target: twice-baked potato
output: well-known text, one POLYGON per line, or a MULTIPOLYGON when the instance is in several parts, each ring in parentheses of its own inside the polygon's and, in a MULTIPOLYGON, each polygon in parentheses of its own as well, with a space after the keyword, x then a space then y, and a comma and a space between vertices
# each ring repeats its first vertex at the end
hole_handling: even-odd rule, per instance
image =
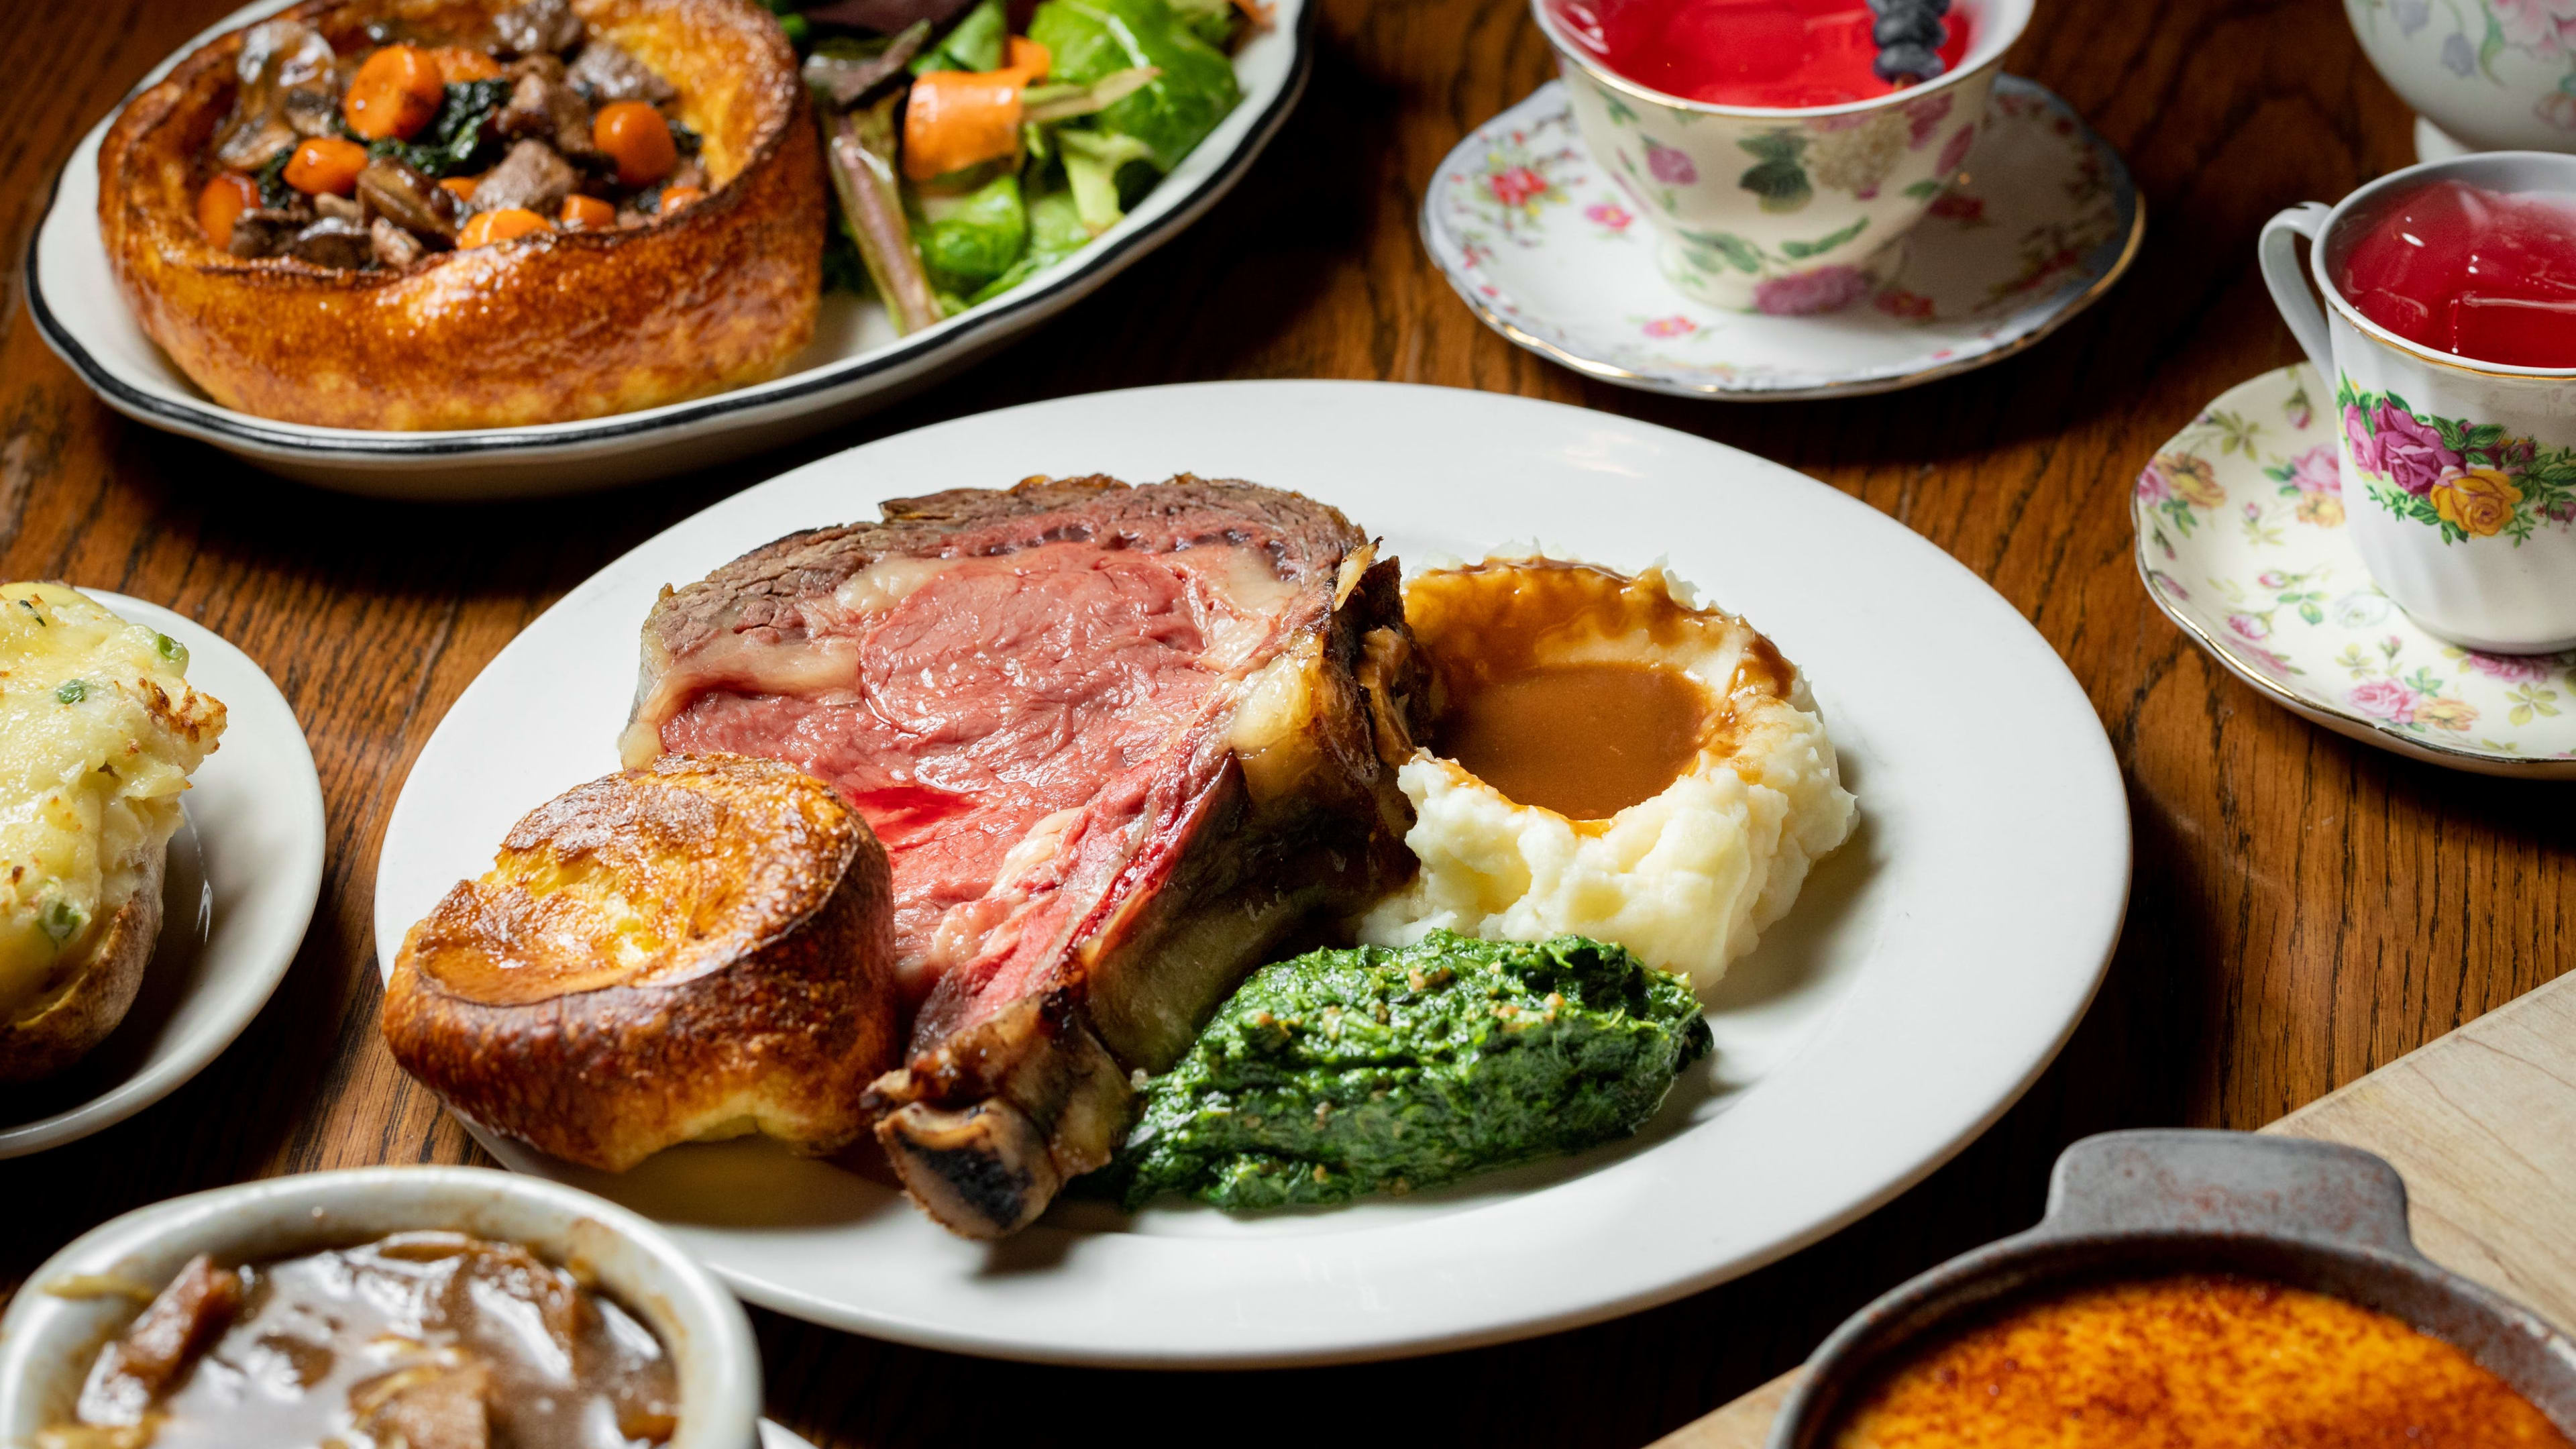
POLYGON ((818 302, 825 199, 819 148, 794 54, 774 18, 753 0, 312 0, 208 43, 127 105, 100 149, 100 224, 115 278, 146 332, 219 404, 260 416, 323 426, 397 430, 476 428, 567 421, 657 406, 774 378, 811 336, 818 302), (510 199, 475 198, 475 185, 505 176, 510 199), (589 51, 616 61, 584 69, 589 51))
POLYGON ((226 720, 223 704, 187 685, 185 647, 147 627, 131 624, 69 586, 52 583, 0 583, 0 1081, 24 1082, 52 1075, 77 1061, 116 1028, 132 1005, 158 939, 167 843, 182 821, 179 801, 189 774, 216 746, 226 720))
POLYGON ((483 878, 461 882, 405 937, 387 993, 382 1029, 399 1063, 464 1117, 567 1160, 618 1172, 677 1142, 763 1132, 807 1153, 829 1153, 857 1137, 868 1123, 860 1100, 870 1079, 893 1064, 898 1048, 888 856, 866 823, 827 785, 786 764, 742 755, 677 755, 573 788, 520 820, 483 878))

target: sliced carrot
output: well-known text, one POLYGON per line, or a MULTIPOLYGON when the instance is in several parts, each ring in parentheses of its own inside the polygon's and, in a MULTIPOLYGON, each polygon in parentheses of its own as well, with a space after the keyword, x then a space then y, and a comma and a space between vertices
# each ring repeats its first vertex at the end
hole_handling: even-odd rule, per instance
POLYGON ((347 196, 353 193, 357 177, 369 161, 365 147, 339 137, 315 137, 300 144, 284 169, 283 178, 290 186, 309 195, 328 194, 347 196))
POLYGON ((910 180, 923 180, 1017 153, 1022 116, 1021 83, 998 74, 932 71, 915 78, 907 98, 903 139, 903 172, 910 180))
POLYGON ((616 208, 600 198, 577 194, 566 196, 558 218, 559 223, 565 230, 594 230, 613 229, 616 225, 616 208))
POLYGON ((445 83, 459 83, 500 78, 504 73, 502 66, 489 53, 467 46, 439 46, 427 52, 445 83))
POLYGON ((669 215, 704 199, 705 193, 701 188, 687 186, 667 187, 661 192, 657 215, 669 215))
POLYGON ((677 148, 667 123, 656 108, 642 101, 622 101, 602 108, 593 121, 593 143, 616 162, 619 184, 631 188, 649 185, 669 175, 677 164, 677 148))
POLYGON ((461 204, 470 202, 479 184, 479 177, 460 176, 440 179, 437 184, 452 195, 461 204))
POLYGON ((235 222, 242 213, 257 206, 260 199, 257 183, 250 177, 237 172, 223 172, 209 180, 198 197, 197 214, 201 228, 218 250, 228 248, 235 222))
POLYGON ((549 223, 541 215, 523 208, 505 208, 474 214, 460 230, 456 244, 460 251, 498 243, 550 229, 549 223))
POLYGON ((1002 67, 990 75, 1015 77, 1022 86, 1032 85, 1045 78, 1051 66, 1051 54, 1045 45, 1023 35, 1008 36, 1007 61, 1002 67))
POLYGON ((343 101, 343 115, 351 130, 365 139, 409 138, 433 120, 444 98, 444 82, 437 63, 428 52, 414 46, 399 44, 382 47, 367 57, 353 77, 343 101))

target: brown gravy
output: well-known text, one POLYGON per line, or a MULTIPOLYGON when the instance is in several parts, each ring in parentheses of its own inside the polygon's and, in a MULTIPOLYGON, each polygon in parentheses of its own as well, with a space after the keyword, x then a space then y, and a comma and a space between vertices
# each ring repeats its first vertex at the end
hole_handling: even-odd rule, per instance
POLYGON ((102 1350, 79 1399, 76 1424, 44 1431, 43 1449, 309 1449, 628 1449, 663 1443, 676 1428, 677 1392, 673 1365, 654 1333, 616 1303, 520 1247, 446 1232, 415 1232, 360 1246, 224 1269, 201 1257, 190 1264, 121 1337, 102 1350))
POLYGON ((1436 725, 1439 750, 1516 802, 1544 807, 1575 820, 1601 820, 1660 793, 1692 765, 1710 712, 1705 691, 1678 670, 1656 665, 1620 662, 1552 665, 1488 683, 1458 699, 1436 725))

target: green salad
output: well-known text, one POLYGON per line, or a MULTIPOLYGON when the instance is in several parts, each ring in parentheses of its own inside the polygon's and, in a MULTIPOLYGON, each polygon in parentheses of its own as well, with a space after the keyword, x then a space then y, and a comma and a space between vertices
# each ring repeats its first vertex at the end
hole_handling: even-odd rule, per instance
POLYGON ((883 301, 899 332, 910 333, 1013 288, 1106 232, 1229 114, 1242 98, 1230 55, 1264 21, 1255 7, 1232 0, 1042 0, 1016 30, 1002 0, 981 0, 961 10, 957 0, 767 0, 805 56, 803 73, 816 105, 837 205, 836 225, 825 255, 826 284, 872 292, 883 301))
POLYGON ((1570 935, 1539 943, 1488 942, 1436 930, 1414 947, 1320 950, 1261 968, 1227 1001, 1182 1061, 1145 1084, 1141 1119, 1099 1183, 1134 1207, 1171 1192, 1234 1209, 1334 1203, 1375 1191, 1406 1192, 1522 1160, 1577 1151, 1632 1134, 1657 1112, 1682 1069, 1710 1052, 1710 1032, 1688 984, 1648 966, 1624 948, 1570 935))

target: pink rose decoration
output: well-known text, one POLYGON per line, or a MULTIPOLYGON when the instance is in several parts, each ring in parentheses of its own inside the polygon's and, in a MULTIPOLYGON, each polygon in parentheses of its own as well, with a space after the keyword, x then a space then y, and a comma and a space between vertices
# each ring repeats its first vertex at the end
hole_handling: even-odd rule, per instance
POLYGON ((1984 218, 1984 198, 1946 191, 1931 203, 1928 212, 1932 216, 1969 223, 1981 222, 1984 218))
POLYGON ((2545 58, 2576 49, 2576 0, 2492 0, 2492 10, 2508 43, 2545 58))
POLYGON ((2272 631, 2268 622, 2259 616, 2244 614, 2232 614, 2227 621, 2230 627, 2240 636, 2249 640, 2260 640, 2268 637, 2272 631))
POLYGON ((2291 460, 2289 482, 2303 494, 2341 495, 2341 474, 2335 448, 2330 445, 2319 445, 2291 460))
POLYGON ((2548 678, 2556 666, 2550 657, 2499 656, 2470 651, 2465 654, 2465 662, 2471 669, 2499 680, 2510 682, 2538 682, 2548 678))
POLYGON ((2138 477, 2135 491, 2138 497, 2154 502, 2160 502, 2170 499, 2173 494, 2161 470, 2151 463, 2138 477))
POLYGON ((1494 173, 1489 177, 1488 186, 1495 198, 1506 206, 1520 207, 1549 191, 1549 183, 1531 168, 1523 166, 1494 173))
POLYGON ((2456 474, 2464 462, 2460 455, 2443 446, 2435 429, 2395 406, 2383 402, 2373 415, 2373 434, 2379 465, 2377 469, 2411 495, 2425 496, 2448 473, 2456 474))
POLYGON ((1936 163, 1935 175, 1946 182, 1964 162, 1976 136, 1977 127, 1973 122, 1960 128, 1945 145, 1936 163))
POLYGON ((1838 265, 1761 281, 1755 289, 1755 307, 1766 315, 1789 316, 1813 315, 1838 310, 1860 299, 1870 291, 1869 279, 1857 266, 1838 265))
POLYGON ((1634 218, 1631 213, 1614 203, 1602 202, 1587 207, 1583 214, 1587 219, 1614 231, 1623 230, 1631 224, 1634 218))
POLYGON ((2349 703, 2364 714, 2396 724, 2405 724, 2413 720, 2417 702, 2416 694, 2398 681, 2384 679, 2371 681, 2355 686, 2348 694, 2349 703))
POLYGON ((2367 472, 2380 473, 2385 471, 2376 439, 2372 436, 2365 416, 2357 405, 2347 405, 2344 410, 2344 427, 2346 439, 2355 466, 2367 472))
POLYGON ((1643 325, 1642 330, 1648 337, 1665 338, 1688 335, 1698 330, 1697 325, 1684 315, 1672 315, 1650 320, 1643 325))
POLYGON ((1681 151, 1663 146, 1650 140, 1646 141, 1648 171, 1658 180, 1670 185, 1688 185, 1696 183, 1698 176, 1694 163, 1681 151))
POLYGON ((1952 107, 1952 95, 1947 90, 1910 101, 1900 108, 1909 123, 1909 149, 1919 149, 1928 139, 1940 121, 1948 116, 1952 107))

